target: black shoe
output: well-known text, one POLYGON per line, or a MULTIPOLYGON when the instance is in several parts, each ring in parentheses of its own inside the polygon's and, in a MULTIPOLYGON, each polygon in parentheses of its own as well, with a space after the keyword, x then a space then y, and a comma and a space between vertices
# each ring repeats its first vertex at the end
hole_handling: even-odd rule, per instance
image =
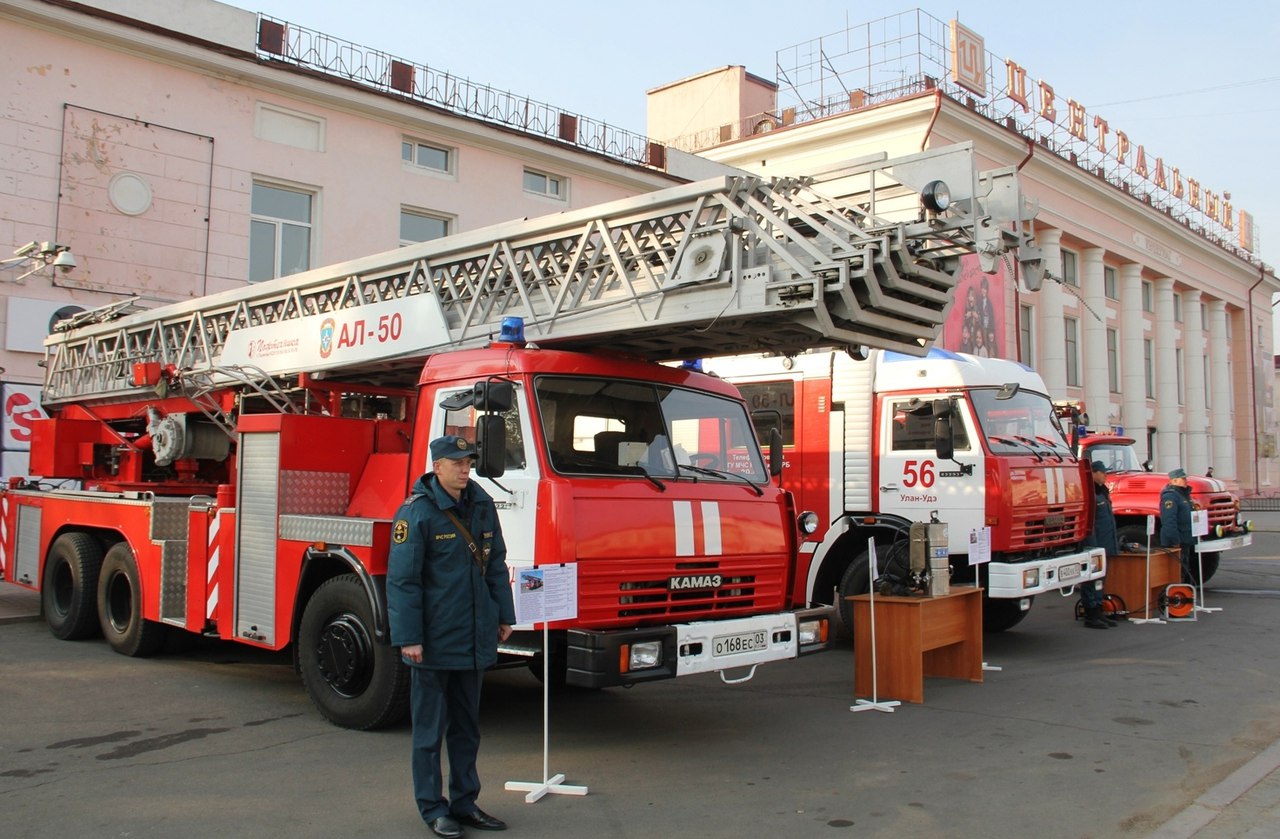
POLYGON ((464 832, 457 821, 453 817, 447 816, 441 816, 431 820, 427 823, 432 832, 442 839, 458 839, 463 836, 464 832))
POLYGON ((1101 612, 1100 619, 1110 627, 1118 626, 1119 622, 1115 619, 1105 612, 1101 612))
POLYGON ((1107 629, 1111 627, 1100 618, 1090 617, 1086 617, 1083 622, 1083 625, 1088 628, 1101 629, 1107 629))
POLYGON ((499 831, 507 829, 507 824, 503 821, 488 814, 477 808, 468 813, 452 813, 453 818, 460 824, 482 830, 499 831))

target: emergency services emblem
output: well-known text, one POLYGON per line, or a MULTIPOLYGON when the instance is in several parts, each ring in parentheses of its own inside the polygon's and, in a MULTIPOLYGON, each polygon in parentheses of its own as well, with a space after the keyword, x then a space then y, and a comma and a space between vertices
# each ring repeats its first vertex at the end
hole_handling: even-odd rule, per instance
POLYGON ((392 539, 396 544, 402 544, 407 540, 408 534, 408 522, 403 519, 399 519, 394 522, 393 528, 392 539))
POLYGON ((335 329, 335 322, 333 318, 327 318, 321 323, 319 351, 322 358, 328 358, 332 352, 333 346, 333 340, 335 329))

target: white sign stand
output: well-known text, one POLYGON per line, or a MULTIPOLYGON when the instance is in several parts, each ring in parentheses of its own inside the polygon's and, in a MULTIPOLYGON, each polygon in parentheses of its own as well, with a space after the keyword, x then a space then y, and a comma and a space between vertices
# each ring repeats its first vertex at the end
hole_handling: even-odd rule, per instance
POLYGON ((1194 612, 1215 612, 1222 611, 1221 607, 1212 608, 1204 606, 1204 580, 1202 555, 1199 549, 1201 538, 1208 534, 1208 510, 1193 510, 1192 514, 1193 534, 1196 538, 1195 551, 1198 569, 1197 580, 1197 604, 1194 612))
MULTIPOLYGON (((981 588, 979 583, 980 577, 979 571, 976 566, 989 563, 991 558, 990 526, 985 526, 979 529, 970 531, 969 565, 974 568, 974 588, 981 588)), ((982 671, 1002 671, 1002 666, 991 665, 984 660, 981 666, 982 671)))
POLYGON ((896 700, 878 701, 875 619, 875 586, 874 582, 875 572, 878 567, 874 537, 868 539, 869 612, 872 685, 872 700, 857 699, 850 708, 851 712, 870 710, 892 713, 901 702, 896 700))
POLYGON ((1143 613, 1149 617, 1142 618, 1131 618, 1130 622, 1136 624, 1146 624, 1150 623, 1165 624, 1165 620, 1150 617, 1152 611, 1150 579, 1151 545, 1151 538, 1154 531, 1154 515, 1148 515, 1146 527, 1146 577, 1143 613))
POLYGON ((507 781, 505 785, 507 791, 526 791, 525 803, 535 803, 548 793, 586 796, 588 787, 564 784, 565 776, 561 774, 549 775, 549 699, 551 647, 549 637, 549 623, 554 620, 564 620, 576 617, 577 593, 576 563, 518 570, 515 600, 518 623, 542 623, 543 635, 543 746, 542 782, 507 781))

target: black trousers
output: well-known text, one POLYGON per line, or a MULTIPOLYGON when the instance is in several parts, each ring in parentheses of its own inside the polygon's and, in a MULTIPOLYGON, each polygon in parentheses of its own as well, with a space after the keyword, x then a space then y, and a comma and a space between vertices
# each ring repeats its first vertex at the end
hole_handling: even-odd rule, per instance
POLYGON ((465 670, 437 670, 411 666, 412 772, 415 800, 425 822, 451 813, 467 813, 474 810, 480 787, 476 761, 480 742, 479 707, 483 671, 465 670), (449 765, 449 798, 442 797, 441 741, 447 746, 449 765))

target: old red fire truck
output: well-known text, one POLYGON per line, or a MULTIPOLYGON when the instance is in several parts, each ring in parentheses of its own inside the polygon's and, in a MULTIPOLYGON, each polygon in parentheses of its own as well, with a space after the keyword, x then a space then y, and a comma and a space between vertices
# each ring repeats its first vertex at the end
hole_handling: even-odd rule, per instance
POLYGON ((993 258, 1015 246, 1036 267, 1013 169, 977 173, 972 147, 959 145, 897 161, 864 161, 814 178, 720 177, 575 212, 496 226, 190 301, 137 312, 129 301, 64 320, 48 339, 43 403, 50 417, 35 424, 30 479, 13 479, 0 497, 0 568, 9 582, 40 591, 49 628, 64 640, 101 634, 121 654, 155 653, 167 632, 185 631, 273 650, 291 648, 308 694, 325 717, 345 727, 370 728, 391 723, 404 712, 407 675, 387 636, 384 579, 392 515, 428 462, 427 441, 445 432, 474 435, 480 448, 479 479, 498 502, 512 569, 564 563, 577 565, 577 617, 551 623, 549 650, 531 625, 501 649, 505 656, 551 663, 568 683, 598 687, 744 668, 823 646, 829 608, 810 608, 793 572, 798 518, 791 494, 772 484, 741 397, 726 381, 656 361, 762 350, 794 353, 814 344, 887 347, 920 354, 936 334, 947 307, 960 254, 977 250, 993 258), (54 478, 75 479, 78 489, 52 488, 54 478))

